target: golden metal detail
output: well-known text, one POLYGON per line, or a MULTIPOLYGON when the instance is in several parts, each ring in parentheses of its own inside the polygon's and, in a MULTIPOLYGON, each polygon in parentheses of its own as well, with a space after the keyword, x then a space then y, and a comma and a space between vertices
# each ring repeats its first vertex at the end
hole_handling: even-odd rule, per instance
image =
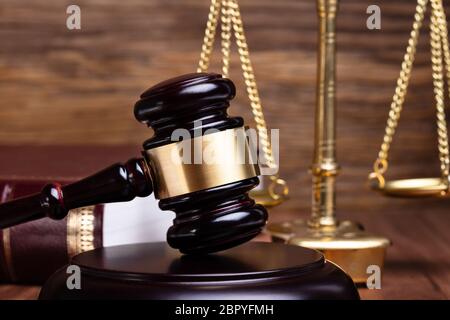
POLYGON ((259 169, 250 148, 245 129, 241 127, 212 133, 151 149, 145 151, 147 162, 155 178, 155 195, 157 199, 164 199, 223 185, 237 181, 255 177, 259 174, 259 169))
POLYGON ((313 164, 311 169, 312 179, 312 213, 309 220, 297 220, 289 222, 268 224, 267 231, 271 234, 273 241, 280 241, 290 244, 309 247, 324 252, 325 257, 343 268, 352 278, 356 282, 365 282, 368 276, 367 267, 373 264, 382 268, 387 247, 391 242, 386 238, 372 235, 365 232, 359 224, 349 221, 340 221, 336 218, 335 209, 335 199, 336 195, 335 181, 340 169, 336 159, 336 121, 336 96, 335 92, 336 66, 336 17, 338 9, 338 0, 317 0, 319 23, 319 40, 317 98, 315 117, 315 144, 313 164))
POLYGON ((339 221, 336 226, 329 228, 325 227, 317 228, 311 228, 307 220, 296 220, 271 226, 270 233, 275 241, 282 241, 289 244, 312 248, 324 252, 325 258, 337 264, 350 275, 355 282, 362 283, 366 282, 368 276, 367 271, 368 266, 375 265, 383 268, 386 249, 391 243, 386 238, 373 235, 366 233, 360 225, 350 221, 339 221))
POLYGON ((3 246, 5 261, 7 272, 9 276, 9 280, 14 281, 15 281, 16 277, 15 274, 13 261, 12 257, 11 242, 10 228, 7 228, 2 230, 3 242, 3 246))
MULTIPOLYGON (((220 15, 221 27, 222 73, 224 77, 229 77, 230 62, 231 40, 233 33, 236 40, 240 60, 246 88, 256 126, 262 147, 261 149, 264 156, 265 164, 271 169, 276 169, 277 165, 274 159, 267 126, 259 93, 250 57, 247 41, 245 36, 243 23, 238 2, 237 0, 212 0, 211 3, 199 64, 197 72, 206 72, 210 64, 211 55, 213 50, 216 31, 220 15)), ((277 174, 270 177, 270 184, 264 194, 253 191, 251 193, 257 200, 257 202, 266 205, 275 205, 280 203, 286 199, 289 193, 289 189, 286 182, 277 174)))
POLYGON ((69 214, 67 218, 67 244, 68 256, 71 257, 83 252, 95 249, 94 242, 94 228, 95 216, 94 214, 95 206, 91 206, 70 210, 69 214))
POLYGON ((407 92, 415 57, 420 32, 429 1, 425 0, 418 0, 412 29, 394 95, 389 114, 381 148, 376 159, 373 172, 369 176, 373 188, 387 195, 393 196, 410 197, 449 196, 449 145, 445 110, 444 77, 447 81, 447 87, 450 88, 450 55, 447 26, 447 22, 442 0, 430 0, 431 6, 430 33, 431 57, 437 120, 438 146, 440 163, 441 177, 437 178, 402 179, 403 180, 386 181, 384 176, 388 168, 388 156, 391 144, 396 131, 407 92))

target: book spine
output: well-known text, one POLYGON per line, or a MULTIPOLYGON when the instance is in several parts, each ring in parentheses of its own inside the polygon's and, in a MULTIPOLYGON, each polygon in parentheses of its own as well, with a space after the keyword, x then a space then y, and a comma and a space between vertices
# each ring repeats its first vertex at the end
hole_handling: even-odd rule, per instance
MULTIPOLYGON (((102 246, 103 204, 72 210, 65 219, 57 221, 46 218, 26 223, 9 228, 0 230, 0 282, 10 283, 43 284, 48 277, 58 269, 68 263, 71 257, 82 252, 94 249, 102 246)), ((45 184, 44 182, 32 182, 0 181, 0 201, 4 202, 40 191, 45 184)))

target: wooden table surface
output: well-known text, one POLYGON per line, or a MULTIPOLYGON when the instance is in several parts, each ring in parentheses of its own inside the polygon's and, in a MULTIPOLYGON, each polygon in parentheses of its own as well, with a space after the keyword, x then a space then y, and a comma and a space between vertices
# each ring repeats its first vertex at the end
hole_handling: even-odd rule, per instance
MULTIPOLYGON (((450 299, 450 249, 448 245, 450 241, 450 220, 447 212, 433 208, 432 202, 440 200, 430 199, 428 209, 414 205, 414 199, 409 207, 410 212, 400 211, 396 213, 390 213, 387 220, 387 212, 377 215, 367 215, 359 217, 368 231, 389 237, 393 242, 393 246, 389 248, 385 269, 383 271, 382 290, 370 290, 361 288, 360 292, 362 299, 450 299)), ((0 285, 0 299, 36 299, 41 288, 34 286, 0 285)), ((282 214, 282 206, 273 211, 272 221, 295 217, 295 213, 282 214)), ((259 240, 265 240, 269 237, 263 235, 259 240)))

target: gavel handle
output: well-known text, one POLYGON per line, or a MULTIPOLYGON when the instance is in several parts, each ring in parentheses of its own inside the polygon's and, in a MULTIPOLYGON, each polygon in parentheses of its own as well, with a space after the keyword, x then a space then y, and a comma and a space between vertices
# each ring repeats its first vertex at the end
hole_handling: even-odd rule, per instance
POLYGON ((47 184, 40 193, 25 197, 1 204, 0 205, 0 229, 26 222, 46 217, 49 217, 56 220, 63 219, 71 209, 102 203, 130 201, 136 197, 144 197, 150 195, 153 191, 153 187, 151 175, 144 159, 131 159, 124 164, 115 164, 97 173, 79 181, 68 185, 62 186, 56 183, 47 184))

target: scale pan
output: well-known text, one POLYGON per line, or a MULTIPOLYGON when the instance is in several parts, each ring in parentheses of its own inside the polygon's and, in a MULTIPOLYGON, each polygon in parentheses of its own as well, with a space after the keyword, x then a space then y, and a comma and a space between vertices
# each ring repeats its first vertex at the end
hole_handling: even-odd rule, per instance
POLYGON ((400 197, 438 197, 447 196, 448 187, 441 178, 420 178, 416 179, 407 179, 387 181, 382 189, 381 187, 380 191, 387 195, 391 196, 400 197))
POLYGON ((257 204, 260 204, 266 207, 272 207, 280 205, 284 200, 282 197, 275 198, 270 195, 270 193, 266 190, 251 190, 250 193, 251 198, 254 199, 257 204))

